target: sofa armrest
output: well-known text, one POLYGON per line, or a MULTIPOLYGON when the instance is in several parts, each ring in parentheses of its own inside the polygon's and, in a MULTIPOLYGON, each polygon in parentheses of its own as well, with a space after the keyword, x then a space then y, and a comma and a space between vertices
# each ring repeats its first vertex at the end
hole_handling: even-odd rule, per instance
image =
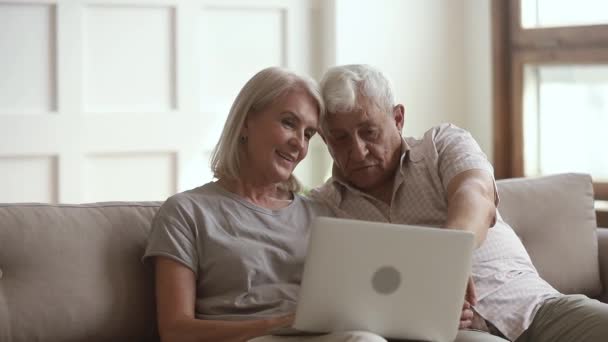
POLYGON ((598 252, 600 271, 600 275, 603 288, 602 294, 597 298, 606 303, 608 303, 608 228, 597 228, 598 242, 598 252))

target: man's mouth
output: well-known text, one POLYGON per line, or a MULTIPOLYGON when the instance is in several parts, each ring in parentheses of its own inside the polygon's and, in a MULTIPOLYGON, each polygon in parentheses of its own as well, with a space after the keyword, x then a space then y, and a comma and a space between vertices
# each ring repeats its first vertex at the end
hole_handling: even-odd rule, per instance
POLYGON ((351 172, 365 171, 364 170, 377 166, 374 164, 369 164, 367 165, 362 165, 354 167, 350 168, 351 172))

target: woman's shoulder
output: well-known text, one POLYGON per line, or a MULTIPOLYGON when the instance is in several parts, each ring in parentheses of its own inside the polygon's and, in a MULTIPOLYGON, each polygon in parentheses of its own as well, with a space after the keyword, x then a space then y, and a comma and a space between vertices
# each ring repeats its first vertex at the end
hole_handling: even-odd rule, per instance
POLYGON ((204 207, 216 202, 219 198, 224 196, 218 187, 214 182, 210 182, 198 187, 181 192, 175 194, 166 199, 162 206, 164 210, 184 208, 200 207, 204 207))

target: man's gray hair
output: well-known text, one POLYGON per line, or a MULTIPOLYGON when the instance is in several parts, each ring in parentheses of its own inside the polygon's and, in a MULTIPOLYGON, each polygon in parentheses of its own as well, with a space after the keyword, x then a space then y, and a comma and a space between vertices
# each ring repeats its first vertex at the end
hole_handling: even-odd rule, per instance
MULTIPOLYGON (((325 107, 316 82, 310 78, 279 67, 269 67, 258 72, 243 86, 233 103, 219 140, 214 148, 211 159, 211 170, 216 178, 238 179, 241 174, 241 153, 239 148, 240 135, 247 116, 251 113, 263 110, 275 100, 292 90, 301 89, 305 91, 315 100, 320 116, 324 113, 325 107)), ((301 190, 301 185, 292 174, 284 186, 286 190, 297 192, 301 190)))
MULTIPOLYGON (((321 91, 326 107, 327 113, 346 112, 361 110, 364 103, 373 105, 376 110, 383 111, 390 115, 395 104, 395 101, 390 82, 379 70, 369 65, 361 64, 352 64, 333 67, 326 71, 320 83, 321 91)), ((322 128, 324 124, 324 115, 320 119, 322 128)))

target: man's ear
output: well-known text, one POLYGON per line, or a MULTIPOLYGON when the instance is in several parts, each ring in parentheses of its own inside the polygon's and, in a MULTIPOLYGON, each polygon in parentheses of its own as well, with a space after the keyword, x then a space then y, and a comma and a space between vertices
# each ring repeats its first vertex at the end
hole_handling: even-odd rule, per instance
POLYGON ((405 109, 403 105, 402 104, 398 104, 393 107, 393 117, 395 121, 396 126, 398 129, 401 133, 404 126, 405 109))

